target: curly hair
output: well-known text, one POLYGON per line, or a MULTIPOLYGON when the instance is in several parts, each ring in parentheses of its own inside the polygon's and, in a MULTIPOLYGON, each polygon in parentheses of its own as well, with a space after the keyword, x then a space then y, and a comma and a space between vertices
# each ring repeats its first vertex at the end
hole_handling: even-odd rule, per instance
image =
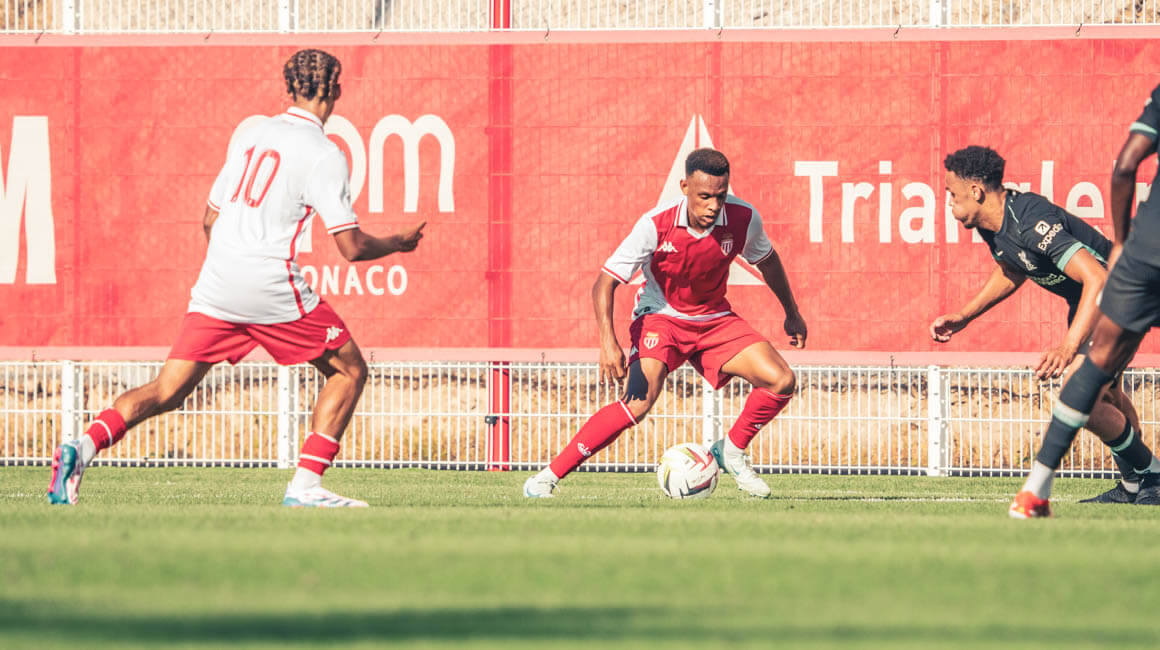
POLYGON ((997 152, 990 148, 976 145, 971 145, 948 155, 943 162, 946 170, 954 173, 962 178, 981 182, 987 189, 996 191, 1002 188, 1002 184, 1005 167, 1005 161, 997 152))
POLYGON ((325 51, 314 49, 305 49, 294 53, 286 62, 283 69, 283 74, 286 84, 287 92, 296 99, 328 99, 337 95, 338 81, 341 70, 341 64, 337 58, 325 51))
POLYGON ((701 148, 695 150, 688 155, 685 162, 686 178, 698 170, 712 176, 723 176, 728 174, 730 170, 728 159, 720 152, 710 148, 701 148))

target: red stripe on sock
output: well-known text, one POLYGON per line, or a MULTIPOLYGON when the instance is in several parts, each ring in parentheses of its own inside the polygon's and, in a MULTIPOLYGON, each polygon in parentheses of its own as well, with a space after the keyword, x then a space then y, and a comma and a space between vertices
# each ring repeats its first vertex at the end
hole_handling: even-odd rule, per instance
POLYGON ((616 439, 625 430, 636 424, 631 413, 625 404, 619 400, 600 409, 585 423, 574 437, 549 465, 556 477, 562 478, 579 466, 586 459, 601 450, 616 439))
POLYGON ((332 463, 339 450, 339 443, 323 435, 312 432, 307 438, 301 450, 298 466, 321 476, 332 463))
POLYGON ((730 440, 737 448, 746 449, 757 433, 777 415, 792 398, 792 394, 787 395, 777 394, 762 388, 755 388, 750 394, 740 415, 728 434, 730 440))
POLYGON ((120 441, 124 436, 127 430, 126 423, 117 410, 109 408, 101 412, 85 432, 93 441, 97 451, 107 448, 120 441))

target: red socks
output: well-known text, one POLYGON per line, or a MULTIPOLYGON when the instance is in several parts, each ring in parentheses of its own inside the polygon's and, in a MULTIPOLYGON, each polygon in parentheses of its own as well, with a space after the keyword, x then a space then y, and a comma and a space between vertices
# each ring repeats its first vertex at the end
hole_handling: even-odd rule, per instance
POLYGON ((301 451, 298 467, 322 476, 326 470, 332 463, 339 450, 339 444, 337 440, 324 434, 312 432, 307 438, 301 451))
POLYGON ((776 394, 766 389, 760 388, 754 388, 747 399, 744 407, 736 422, 727 435, 731 441, 738 449, 746 449, 757 433, 777 415, 792 398, 792 394, 786 395, 776 394))
POLYGON ((115 409, 110 408, 101 412, 94 420, 86 432, 93 442, 97 451, 105 449, 120 441, 125 435, 127 428, 124 419, 115 409))
POLYGON ((551 463, 549 467, 556 478, 562 478, 575 469, 588 457, 598 452, 612 442, 625 430, 637 423, 628 408, 623 402, 618 400, 600 409, 583 425, 579 431, 551 463))

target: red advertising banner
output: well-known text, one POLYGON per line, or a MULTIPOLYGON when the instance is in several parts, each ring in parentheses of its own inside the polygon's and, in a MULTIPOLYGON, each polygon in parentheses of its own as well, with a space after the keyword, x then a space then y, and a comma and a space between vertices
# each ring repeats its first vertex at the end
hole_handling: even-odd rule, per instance
MULTIPOLYGON (((326 130, 349 156, 355 205, 365 230, 380 234, 427 220, 427 235, 418 251, 367 263, 347 263, 320 226, 299 259, 307 278, 343 317, 365 347, 590 348, 597 344, 589 292, 602 263, 640 215, 674 193, 685 153, 710 144, 730 156, 732 192, 756 206, 784 263, 810 329, 810 348, 839 351, 1039 351, 1061 340, 1067 306, 1031 283, 942 347, 930 341, 929 321, 966 303, 993 267, 985 247, 952 220, 945 206, 942 159, 968 143, 991 145, 1008 159, 1007 180, 1043 194, 1110 234, 1108 177, 1118 149, 1160 75, 1160 46, 1152 40, 1077 40, 1067 41, 812 43, 620 43, 330 46, 344 63, 343 95, 326 130)), ((0 346, 168 346, 177 329, 206 248, 201 223, 206 199, 232 136, 256 119, 285 109, 281 67, 293 46, 7 47, 0 61, 0 346)), ((729 295, 737 311, 782 348, 780 306, 752 269, 737 265, 729 295)), ((618 291, 618 323, 624 344, 634 285, 618 291)), ((1154 161, 1139 176, 1150 183, 1154 161)))

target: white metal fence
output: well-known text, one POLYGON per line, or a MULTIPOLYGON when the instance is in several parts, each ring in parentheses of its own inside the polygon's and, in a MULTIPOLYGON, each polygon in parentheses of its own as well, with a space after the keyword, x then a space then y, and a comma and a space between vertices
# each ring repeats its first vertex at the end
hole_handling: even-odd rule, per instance
POLYGON ((829 0, 490 0, 5 0, 0 6, 0 33, 133 33, 460 31, 481 31, 496 27, 517 30, 606 29, 632 29, 872 27, 944 27, 1124 24, 1160 24, 1160 0, 829 0))
MULTIPOLYGON (((851 366, 798 367, 798 392, 790 407, 758 436, 751 450, 756 466, 767 472, 879 473, 947 475, 1014 474, 1026 471, 1042 437, 1057 386, 1038 384, 1028 370, 851 366)), ((336 464, 354 466, 522 470, 541 467, 565 444, 589 415, 616 396, 597 380, 596 364, 567 363, 371 363, 371 375, 336 464)), ((216 367, 180 410, 145 422, 98 459, 103 464, 182 465, 293 466, 322 380, 311 366, 280 367, 269 362, 216 367)), ((66 362, 8 362, 0 364, 0 465, 46 464, 59 441, 78 437, 91 418, 123 391, 152 379, 159 363, 80 363, 66 362)), ((662 450, 683 440, 710 442, 725 434, 742 407, 749 388, 737 380, 721 391, 711 391, 688 365, 672 374, 652 414, 584 467, 601 472, 650 470, 662 450)), ((1156 447, 1158 371, 1131 370, 1124 384, 1141 414, 1149 445, 1156 447)), ((1064 466, 1066 475, 1112 476, 1111 457, 1093 435, 1082 433, 1064 466)))

